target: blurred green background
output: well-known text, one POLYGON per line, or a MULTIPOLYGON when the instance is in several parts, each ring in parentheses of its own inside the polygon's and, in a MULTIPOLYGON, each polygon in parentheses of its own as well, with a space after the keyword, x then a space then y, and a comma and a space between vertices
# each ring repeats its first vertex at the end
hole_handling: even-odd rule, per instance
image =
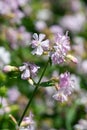
POLYGON ((26 0, 21 5, 21 1, 15 8, 14 0, 11 4, 5 5, 9 0, 1 0, 0 3, 0 130, 15 130, 14 125, 10 118, 9 119, 9 114, 11 114, 15 117, 18 122, 24 109, 27 103, 31 96, 34 89, 28 82, 21 79, 21 75, 18 73, 14 73, 4 74, 2 70, 5 64, 9 64, 15 66, 21 66, 23 62, 27 62, 28 61, 32 62, 36 64, 40 67, 39 73, 35 79, 37 81, 47 60, 46 56, 40 56, 42 57, 34 56, 31 53, 32 49, 30 45, 32 38, 32 33, 46 33, 47 38, 51 39, 53 35, 58 32, 62 32, 65 33, 68 29, 71 43, 72 54, 78 58, 78 64, 74 65, 74 63, 67 63, 67 64, 49 67, 48 68, 43 79, 50 79, 51 77, 66 71, 70 71, 72 78, 75 82, 75 89, 73 93, 69 98, 68 102, 64 103, 57 102, 52 99, 52 95, 55 93, 52 87, 44 88, 39 89, 30 107, 30 108, 26 114, 27 117, 31 110, 34 115, 34 119, 36 123, 36 128, 34 129, 41 130, 87 130, 87 1, 85 0, 26 0), (22 26, 22 30, 20 29, 22 26))

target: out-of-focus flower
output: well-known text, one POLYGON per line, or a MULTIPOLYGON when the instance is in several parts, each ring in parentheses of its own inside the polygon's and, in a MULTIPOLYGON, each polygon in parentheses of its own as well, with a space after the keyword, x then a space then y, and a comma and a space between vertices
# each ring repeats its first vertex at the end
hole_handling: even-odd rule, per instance
POLYGON ((64 102, 68 100, 67 95, 64 94, 63 91, 59 90, 56 94, 53 95, 53 98, 58 101, 60 102, 64 102))
POLYGON ((20 45, 29 45, 31 43, 29 43, 31 38, 31 34, 28 32, 26 30, 24 26, 20 26, 20 28, 18 30, 19 35, 18 40, 20 45))
POLYGON ((87 112, 87 92, 83 89, 82 88, 79 94, 79 99, 78 100, 79 104, 84 105, 86 109, 87 112))
POLYGON ((36 55, 42 55, 44 51, 47 51, 49 49, 49 40, 48 39, 47 40, 44 40, 45 37, 45 34, 39 34, 39 36, 37 35, 37 33, 34 33, 33 38, 34 38, 34 40, 32 40, 32 48, 36 48, 32 51, 32 54, 36 54, 36 55), (44 41, 43 40, 44 40, 44 41))
POLYGON ((31 63, 23 63, 23 66, 21 66, 20 65, 19 70, 24 73, 21 74, 21 78, 25 80, 29 79, 30 78, 35 77, 38 71, 39 68, 41 68, 36 65, 31 63))
POLYGON ((25 16, 23 12, 17 9, 17 10, 14 11, 14 16, 11 20, 12 23, 16 23, 20 24, 21 23, 21 19, 25 16))
POLYGON ((0 47, 0 68, 1 68, 5 65, 10 63, 10 54, 4 47, 0 47))
POLYGON ((19 130, 35 130, 34 127, 35 121, 34 123, 33 116, 33 115, 30 111, 29 117, 24 117, 23 121, 21 122, 19 130))
POLYGON ((51 17, 52 19, 52 12, 48 9, 41 9, 43 10, 39 10, 37 13, 37 19, 40 20, 46 21, 50 19, 51 17))
POLYGON ((18 4, 16 0, 10 1, 12 0, 3 0, 3 2, 7 4, 7 5, 10 9, 15 10, 18 8, 18 4))
POLYGON ((72 46, 73 49, 78 56, 81 55, 79 56, 83 56, 85 51, 84 44, 85 41, 83 37, 74 37, 74 39, 73 39, 75 44, 73 45, 72 46))
POLYGON ((16 29, 14 29, 10 27, 6 29, 6 37, 9 42, 10 43, 12 44, 10 44, 12 48, 17 48, 17 44, 16 46, 17 40, 17 33, 16 29))
POLYGON ((13 1, 9 0, 3 0, 4 3, 7 3, 8 7, 9 7, 13 10, 17 9, 19 6, 23 6, 27 4, 28 0, 22 0, 24 1, 20 0, 11 0, 13 1))
POLYGON ((62 102, 66 101, 69 99, 67 98, 72 92, 74 87, 74 83, 71 79, 71 77, 70 73, 66 72, 65 73, 60 75, 59 78, 59 87, 57 93, 53 95, 53 97, 54 99, 59 101, 62 102))
POLYGON ((8 103, 6 98, 4 98, 0 97, 0 108, 1 106, 0 111, 0 115, 3 115, 5 113, 9 113, 11 111, 8 103))
POLYGON ((28 0, 17 0, 17 2, 19 6, 24 6, 25 5, 30 1, 28 0))
POLYGON ((37 21, 35 23, 35 28, 39 31, 40 31, 44 30, 47 26, 45 22, 41 20, 37 21))
POLYGON ((31 37, 30 33, 26 31, 24 26, 19 26, 21 27, 17 29, 19 30, 12 28, 11 27, 6 29, 6 37, 10 44, 13 49, 15 49, 19 46, 25 46, 29 44, 31 37))
POLYGON ((82 1, 76 0, 72 0, 74 1, 70 0, 70 6, 72 11, 76 12, 81 10, 83 6, 83 5, 82 1))
POLYGON ((61 27, 57 25, 53 25, 50 27, 50 31, 54 34, 57 34, 58 33, 62 35, 63 35, 63 31, 62 27, 61 27))
POLYGON ((66 58, 67 53, 70 49, 70 44, 69 37, 68 37, 66 32, 66 35, 62 35, 58 33, 56 36, 55 41, 55 45, 53 47, 53 51, 51 53, 51 59, 53 64, 59 64, 64 62, 65 60, 65 56, 66 58))
MULTIPOLYGON (((21 23, 21 19, 25 16, 25 14, 23 10, 23 7, 25 7, 29 1, 27 0, 22 0, 24 1, 20 0, 1 0, 0 3, 0 14, 5 16, 9 16, 11 22, 16 23, 21 23), (22 9, 22 10, 19 8, 20 6, 22 9)), ((28 7, 30 7, 29 4, 28 7)))
POLYGON ((30 5, 28 3, 27 5, 23 7, 23 11, 26 16, 29 16, 32 12, 32 7, 28 6, 30 5))
POLYGON ((85 23, 85 21, 86 19, 84 14, 82 13, 78 13, 74 15, 66 15, 61 19, 60 20, 60 25, 66 29, 67 29, 73 32, 73 33, 77 33, 81 31, 82 29, 83 31, 83 27, 85 23))
POLYGON ((20 93, 17 88, 18 87, 13 87, 9 89, 7 93, 9 101, 13 103, 14 102, 17 100, 20 95, 20 93))
POLYGON ((77 64, 77 69, 78 73, 83 74, 85 74, 86 76, 87 72, 87 60, 86 59, 82 61, 82 59, 80 59, 79 62, 79 64, 77 64))
POLYGON ((80 119, 78 123, 79 124, 77 124, 74 126, 75 130, 87 130, 87 120, 83 119, 80 119))
POLYGON ((10 9, 7 4, 3 1, 1 0, 0 3, 0 14, 4 15, 10 13, 11 10, 10 9))
POLYGON ((74 81, 74 87, 75 85, 74 90, 74 91, 79 92, 81 91, 80 84, 80 77, 76 76, 78 75, 72 74, 71 75, 71 80, 74 81))
MULTIPOLYGON (((87 74, 87 60, 83 60, 85 61, 82 61, 81 66, 81 71, 83 74, 87 74)), ((79 69, 80 69, 80 68, 79 67, 79 69)))

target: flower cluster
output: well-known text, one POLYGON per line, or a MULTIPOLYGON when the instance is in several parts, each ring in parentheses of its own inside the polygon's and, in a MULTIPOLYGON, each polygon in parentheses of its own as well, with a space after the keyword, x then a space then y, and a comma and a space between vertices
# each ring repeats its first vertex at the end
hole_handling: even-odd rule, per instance
MULTIPOLYGON (((67 61, 65 60, 68 58, 74 62, 76 63, 77 61, 77 59, 71 55, 69 54, 68 54, 71 48, 70 47, 70 41, 67 31, 65 35, 63 35, 60 33, 55 34, 54 32, 54 34, 55 38, 54 43, 50 45, 51 41, 47 39, 45 40, 44 40, 46 36, 45 34, 39 34, 39 35, 36 33, 33 34, 33 40, 31 41, 31 45, 34 50, 32 52, 33 55, 37 55, 41 56, 42 55, 46 52, 47 52, 48 56, 51 61, 53 65, 56 64, 60 64, 67 61)), ((69 72, 64 72, 66 73, 60 74, 61 75, 57 78, 59 79, 58 88, 57 93, 53 95, 53 98, 61 102, 67 101, 68 100, 68 96, 72 93, 74 87, 74 83, 72 79, 71 81, 71 76, 69 72)), ((18 67, 20 68, 15 68, 14 66, 10 67, 8 66, 4 67, 3 71, 6 72, 14 71, 18 71, 18 70, 22 73, 21 75, 21 79, 26 80, 28 80, 30 84, 34 85, 33 84, 33 80, 34 82, 33 78, 38 75, 37 74, 38 70, 40 67, 34 64, 29 62, 27 62, 23 63, 23 66, 18 67)))
MULTIPOLYGON (((53 45, 52 45, 50 50, 50 40, 47 40, 49 39, 43 41, 44 37, 45 39, 45 34, 41 34, 37 35, 35 32, 33 36, 34 39, 31 44, 32 48, 34 48, 34 51, 33 49, 32 54, 35 55, 35 54, 40 56, 41 55, 46 51, 48 51, 48 55, 50 52, 50 55, 49 55, 53 64, 60 64, 66 61, 66 57, 71 58, 71 59, 75 59, 74 57, 70 55, 71 56, 67 55, 70 50, 70 40, 66 32, 66 35, 62 35, 59 33, 56 34, 55 41, 53 45)), ((69 72, 65 72, 65 73, 60 75, 59 77, 59 81, 57 93, 53 95, 53 98, 61 102, 67 101, 68 100, 68 96, 72 93, 74 87, 74 83, 72 79, 71 81, 71 76, 69 72)), ((28 79, 33 77, 36 76, 37 70, 38 72, 39 67, 34 64, 28 63, 24 63, 24 65, 19 67, 19 70, 24 73, 22 73, 21 78, 25 80, 29 80, 28 79)), ((71 60, 73 61, 75 60, 71 60)))
POLYGON ((19 7, 24 8, 24 10, 26 10, 26 6, 24 5, 27 5, 28 1, 29 0, 22 0, 24 1, 20 0, 1 0, 0 3, 0 14, 3 16, 9 16, 11 18, 11 22, 16 23, 14 22, 19 23, 21 22, 21 20, 25 15, 24 11, 20 10, 19 7))
POLYGON ((46 51, 47 53, 51 59, 53 65, 54 64, 60 64, 66 61, 67 57, 68 58, 72 61, 77 63, 77 59, 71 55, 68 55, 69 52, 71 48, 70 45, 70 39, 67 32, 66 33, 65 35, 64 35, 60 33, 58 33, 54 34, 55 39, 53 45, 50 45, 51 41, 49 40, 48 39, 43 41, 44 37, 45 39, 45 34, 39 34, 39 37, 36 33, 33 35, 34 41, 33 39, 31 44, 34 49, 32 52, 33 56, 35 54, 40 56, 41 55, 45 53, 46 51))
POLYGON ((55 41, 55 45, 54 43, 53 49, 51 53, 51 59, 53 64, 59 64, 64 62, 65 61, 65 57, 66 57, 68 51, 70 51, 70 44, 69 37, 68 37, 66 32, 66 35, 62 35, 58 33, 56 36, 55 41))
POLYGON ((20 26, 18 29, 10 27, 8 28, 3 29, 5 30, 4 33, 5 31, 5 36, 8 41, 10 44, 11 48, 15 49, 19 47, 17 46, 24 46, 29 45, 30 40, 31 38, 31 34, 28 32, 26 30, 24 26, 20 26))
POLYGON ((72 79, 71 81, 71 77, 69 72, 65 72, 65 73, 60 75, 59 78, 59 84, 57 93, 53 95, 53 97, 55 100, 63 102, 68 100, 68 98, 67 98, 72 92, 74 87, 74 83, 72 79))
POLYGON ((87 27, 86 23, 87 11, 87 0, 59 0, 46 0, 48 1, 40 0, 0 0, 0 63, 0 116, 1 114, 0 123, 0 128, 4 129, 4 127, 19 130, 32 130, 39 129, 46 130, 44 129, 50 130, 65 129, 69 130, 74 129, 86 129, 87 125, 86 126, 87 120, 79 120, 83 117, 86 119, 87 111, 87 74, 87 39, 86 35, 87 27), (9 113, 14 124, 9 126, 7 119, 9 113), (34 122, 32 113, 28 116, 29 111, 36 113, 35 117, 37 124, 37 126, 34 122), (14 114, 17 120, 11 115, 14 114), (80 113, 78 119, 78 112, 80 113), (46 119, 45 122, 42 120, 46 119), (78 123, 75 125, 76 121, 78 123), (62 119, 64 120, 62 123, 62 119))
MULTIPOLYGON (((34 54, 32 55, 36 55, 40 56, 44 54, 47 54, 48 56, 48 61, 44 69, 40 78, 37 83, 35 82, 33 78, 38 75, 37 74, 38 70, 40 67, 30 62, 24 62, 22 66, 17 67, 8 65, 4 67, 3 72, 7 72, 6 73, 13 71, 19 71, 21 74, 21 79, 26 80, 32 85, 36 86, 32 96, 28 103, 28 107, 27 105, 25 109, 26 111, 31 102, 33 98, 34 94, 39 87, 44 84, 46 85, 44 86, 51 84, 52 82, 52 86, 54 86, 57 90, 56 94, 53 95, 53 98, 58 101, 60 102, 64 102, 68 101, 68 97, 73 91, 74 86, 74 82, 71 78, 71 76, 69 72, 66 72, 59 75, 54 81, 50 80, 44 83, 45 82, 41 82, 41 81, 48 66, 49 61, 51 60, 53 66, 55 64, 60 64, 66 61, 67 57, 68 58, 74 62, 76 62, 76 58, 69 54, 68 54, 70 50, 70 40, 67 32, 66 35, 62 35, 61 33, 54 34, 55 39, 53 44, 51 44, 51 41, 47 39, 45 39, 46 35, 44 34, 40 34, 34 33, 33 36, 33 40, 31 42, 31 46, 34 50, 30 53, 34 54), (46 52, 48 53, 45 53, 46 52)), ((24 114, 22 115, 21 120, 18 124, 16 123, 19 130, 35 130, 33 129, 34 125, 34 122, 32 118, 32 113, 30 113, 29 117, 24 118, 24 114)), ((20 29, 20 31, 22 34, 24 30, 22 29, 20 29)), ((25 114, 25 111, 24 112, 25 114)))

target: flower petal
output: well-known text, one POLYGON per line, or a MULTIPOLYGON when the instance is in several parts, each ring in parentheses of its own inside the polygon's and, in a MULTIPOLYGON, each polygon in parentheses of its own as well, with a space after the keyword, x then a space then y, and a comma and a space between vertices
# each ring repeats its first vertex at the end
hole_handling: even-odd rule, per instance
POLYGON ((39 40, 38 34, 36 32, 35 34, 34 32, 33 37, 35 40, 39 40))
POLYGON ((44 34, 39 34, 39 40, 40 42, 44 39, 46 35, 44 34))
POLYGON ((25 80, 29 78, 30 77, 30 73, 29 69, 27 69, 22 73, 21 78, 25 80))
POLYGON ((34 54, 41 55, 43 54, 43 50, 41 46, 38 46, 37 48, 32 51, 33 56, 34 54))
POLYGON ((58 91, 54 96, 53 94, 53 98, 58 101, 63 102, 67 101, 68 100, 66 95, 63 94, 65 93, 58 91))
POLYGON ((42 45, 43 49, 48 50, 49 48, 49 40, 46 40, 41 42, 41 47, 42 45))
POLYGON ((26 68, 25 64, 24 66, 20 66, 19 69, 20 71, 24 71, 26 68))

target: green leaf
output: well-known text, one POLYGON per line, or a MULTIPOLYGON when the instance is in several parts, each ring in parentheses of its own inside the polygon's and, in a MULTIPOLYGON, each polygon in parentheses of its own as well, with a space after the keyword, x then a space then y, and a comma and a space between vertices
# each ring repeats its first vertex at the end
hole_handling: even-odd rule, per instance
POLYGON ((54 82, 51 80, 48 81, 40 83, 40 87, 50 87, 54 86, 54 82))

